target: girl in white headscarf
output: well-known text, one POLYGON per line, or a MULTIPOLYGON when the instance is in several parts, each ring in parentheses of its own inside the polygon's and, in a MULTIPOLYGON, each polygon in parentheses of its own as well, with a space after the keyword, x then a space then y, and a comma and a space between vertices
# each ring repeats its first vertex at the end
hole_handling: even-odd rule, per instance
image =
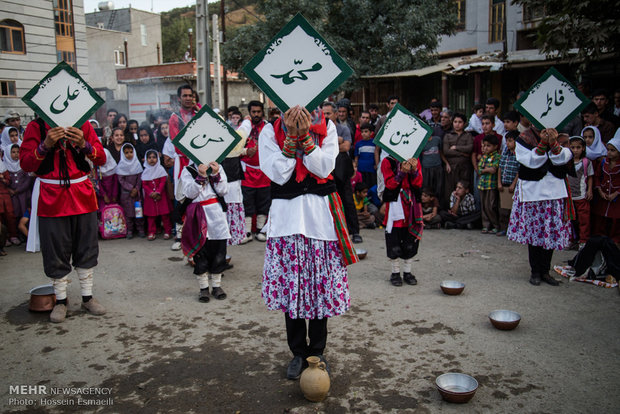
POLYGON ((117 164, 110 152, 107 148, 103 148, 106 155, 106 163, 102 166, 96 168, 98 183, 98 191, 97 191, 99 211, 101 212, 106 205, 113 204, 118 202, 118 179, 116 175, 116 170, 117 164))
POLYGON ((122 207, 125 215, 127 226, 127 239, 133 238, 134 223, 139 233, 140 237, 145 237, 144 221, 144 217, 136 217, 136 202, 139 202, 141 208, 142 200, 142 191, 141 175, 143 170, 138 160, 137 154, 132 144, 124 144, 121 149, 121 158, 116 168, 120 189, 120 204, 122 207))
POLYGON ((144 164, 144 170, 141 177, 144 196, 144 214, 147 218, 148 232, 148 240, 154 240, 156 232, 156 217, 161 216, 164 229, 164 239, 169 239, 171 231, 170 214, 171 209, 170 202, 166 192, 167 172, 160 163, 158 151, 154 149, 146 150, 144 164))
POLYGON ((593 229, 592 233, 595 235, 604 235, 612 238, 615 243, 620 243, 620 135, 617 133, 607 144, 607 155, 601 162, 600 166, 595 169, 595 176, 594 185, 596 196, 592 209, 593 223, 593 229))
POLYGON ((1 146, 3 150, 13 144, 17 144, 21 146, 22 141, 19 137, 19 132, 16 127, 8 126, 2 130, 2 134, 0 138, 1 146))
POLYGON ((589 160, 594 161, 601 159, 607 155, 607 150, 601 138, 601 134, 598 128, 594 126, 587 126, 581 130, 581 135, 585 140, 587 147, 586 152, 586 156, 589 160))
POLYGON ((21 219, 26 214, 31 202, 32 188, 34 180, 32 176, 22 170, 20 165, 19 154, 19 145, 15 144, 7 148, 4 154, 3 160, 9 173, 10 179, 10 183, 11 197, 13 206, 14 214, 17 219, 21 219))

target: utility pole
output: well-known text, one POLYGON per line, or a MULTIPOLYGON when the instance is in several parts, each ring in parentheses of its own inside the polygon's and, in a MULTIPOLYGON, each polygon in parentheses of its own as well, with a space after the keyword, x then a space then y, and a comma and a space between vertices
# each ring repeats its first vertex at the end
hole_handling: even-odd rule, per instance
POLYGON ((201 102, 212 107, 210 64, 208 18, 208 0, 196 0, 196 31, 197 51, 196 55, 197 59, 197 92, 201 102))
MULTIPOLYGON (((221 43, 225 43, 226 41, 225 8, 224 4, 225 0, 220 0, 220 18, 221 32, 222 34, 221 39, 221 43)), ((227 76, 227 72, 225 68, 223 68, 223 87, 224 105, 221 109, 225 111, 228 107, 228 91, 227 76)))
POLYGON ((218 17, 217 13, 212 15, 213 41, 213 49, 214 71, 214 79, 215 95, 214 104, 219 108, 225 110, 222 108, 223 102, 222 96, 221 77, 220 47, 219 36, 219 32, 218 17))

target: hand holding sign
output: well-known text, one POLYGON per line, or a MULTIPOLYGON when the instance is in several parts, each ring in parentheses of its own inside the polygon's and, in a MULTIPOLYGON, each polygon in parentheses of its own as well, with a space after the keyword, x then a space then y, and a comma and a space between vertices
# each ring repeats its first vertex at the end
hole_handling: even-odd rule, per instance
POLYGON ((65 137, 65 128, 61 127, 54 127, 47 132, 47 135, 44 141, 44 146, 48 149, 49 149, 53 148, 56 144, 56 142, 65 137))

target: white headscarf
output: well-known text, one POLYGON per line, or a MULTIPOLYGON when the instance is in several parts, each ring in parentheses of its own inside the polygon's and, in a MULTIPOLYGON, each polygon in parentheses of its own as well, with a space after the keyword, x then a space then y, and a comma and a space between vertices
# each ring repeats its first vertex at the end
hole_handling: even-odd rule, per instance
POLYGON ((137 154, 132 144, 126 143, 121 148, 121 158, 116 168, 116 174, 120 176, 127 176, 132 175, 141 174, 143 170, 140 164, 138 159, 137 154), (127 159, 124 153, 124 148, 128 146, 134 150, 134 157, 130 160, 127 159))
MULTIPOLYGON (((618 131, 613 138, 608 141, 608 145, 610 144, 614 146, 616 149, 616 150, 620 151, 620 134, 618 131)), ((620 131, 620 129, 617 130, 620 131)))
POLYGON ((171 158, 175 158, 177 155, 174 145, 171 140, 170 138, 167 138, 162 149, 162 153, 167 156, 171 158))
MULTIPOLYGON (((13 144, 10 139, 9 132, 13 129, 17 131, 19 137, 19 132, 17 128, 11 126, 7 126, 3 129, 2 134, 0 140, 2 148, 4 148, 7 146, 13 145, 13 144)), ((17 145, 21 146, 22 140, 18 139, 17 145)))
POLYGON ((103 177, 111 176, 112 175, 116 173, 117 162, 116 164, 116 162, 107 148, 103 148, 106 155, 106 162, 103 166, 99 167, 99 171, 103 177))
POLYGON ((5 165, 7 170, 12 173, 16 173, 20 171, 21 170, 19 157, 17 160, 13 160, 11 156, 11 150, 13 145, 16 145, 14 144, 4 147, 4 150, 3 161, 5 165))
POLYGON ((581 132, 581 137, 586 129, 592 129, 594 133, 594 140, 591 146, 587 146, 586 153, 586 157, 590 160, 595 160, 603 156, 607 156, 607 151, 605 146, 602 141, 600 132, 598 128, 594 126, 585 126, 581 132))
POLYGON ((159 155, 156 150, 151 149, 146 151, 145 156, 144 162, 143 164, 144 170, 142 174, 142 181, 148 181, 157 179, 162 177, 166 177, 168 175, 160 162, 159 155), (147 161, 149 153, 155 153, 157 157, 157 163, 153 166, 149 165, 147 161))

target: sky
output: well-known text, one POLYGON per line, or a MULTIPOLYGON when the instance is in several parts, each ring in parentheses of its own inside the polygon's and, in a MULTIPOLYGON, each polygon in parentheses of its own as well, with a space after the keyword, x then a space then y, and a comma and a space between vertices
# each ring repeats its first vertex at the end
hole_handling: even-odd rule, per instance
MULTIPOLYGON (((159 13, 161 12, 170 10, 174 8, 183 7, 196 4, 196 0, 113 0, 115 10, 130 7, 146 11, 151 11, 159 13)), ((97 10, 98 4, 102 1, 98 0, 84 0, 84 7, 85 13, 91 13, 97 10)), ((209 0, 211 3, 213 0, 209 0)))

